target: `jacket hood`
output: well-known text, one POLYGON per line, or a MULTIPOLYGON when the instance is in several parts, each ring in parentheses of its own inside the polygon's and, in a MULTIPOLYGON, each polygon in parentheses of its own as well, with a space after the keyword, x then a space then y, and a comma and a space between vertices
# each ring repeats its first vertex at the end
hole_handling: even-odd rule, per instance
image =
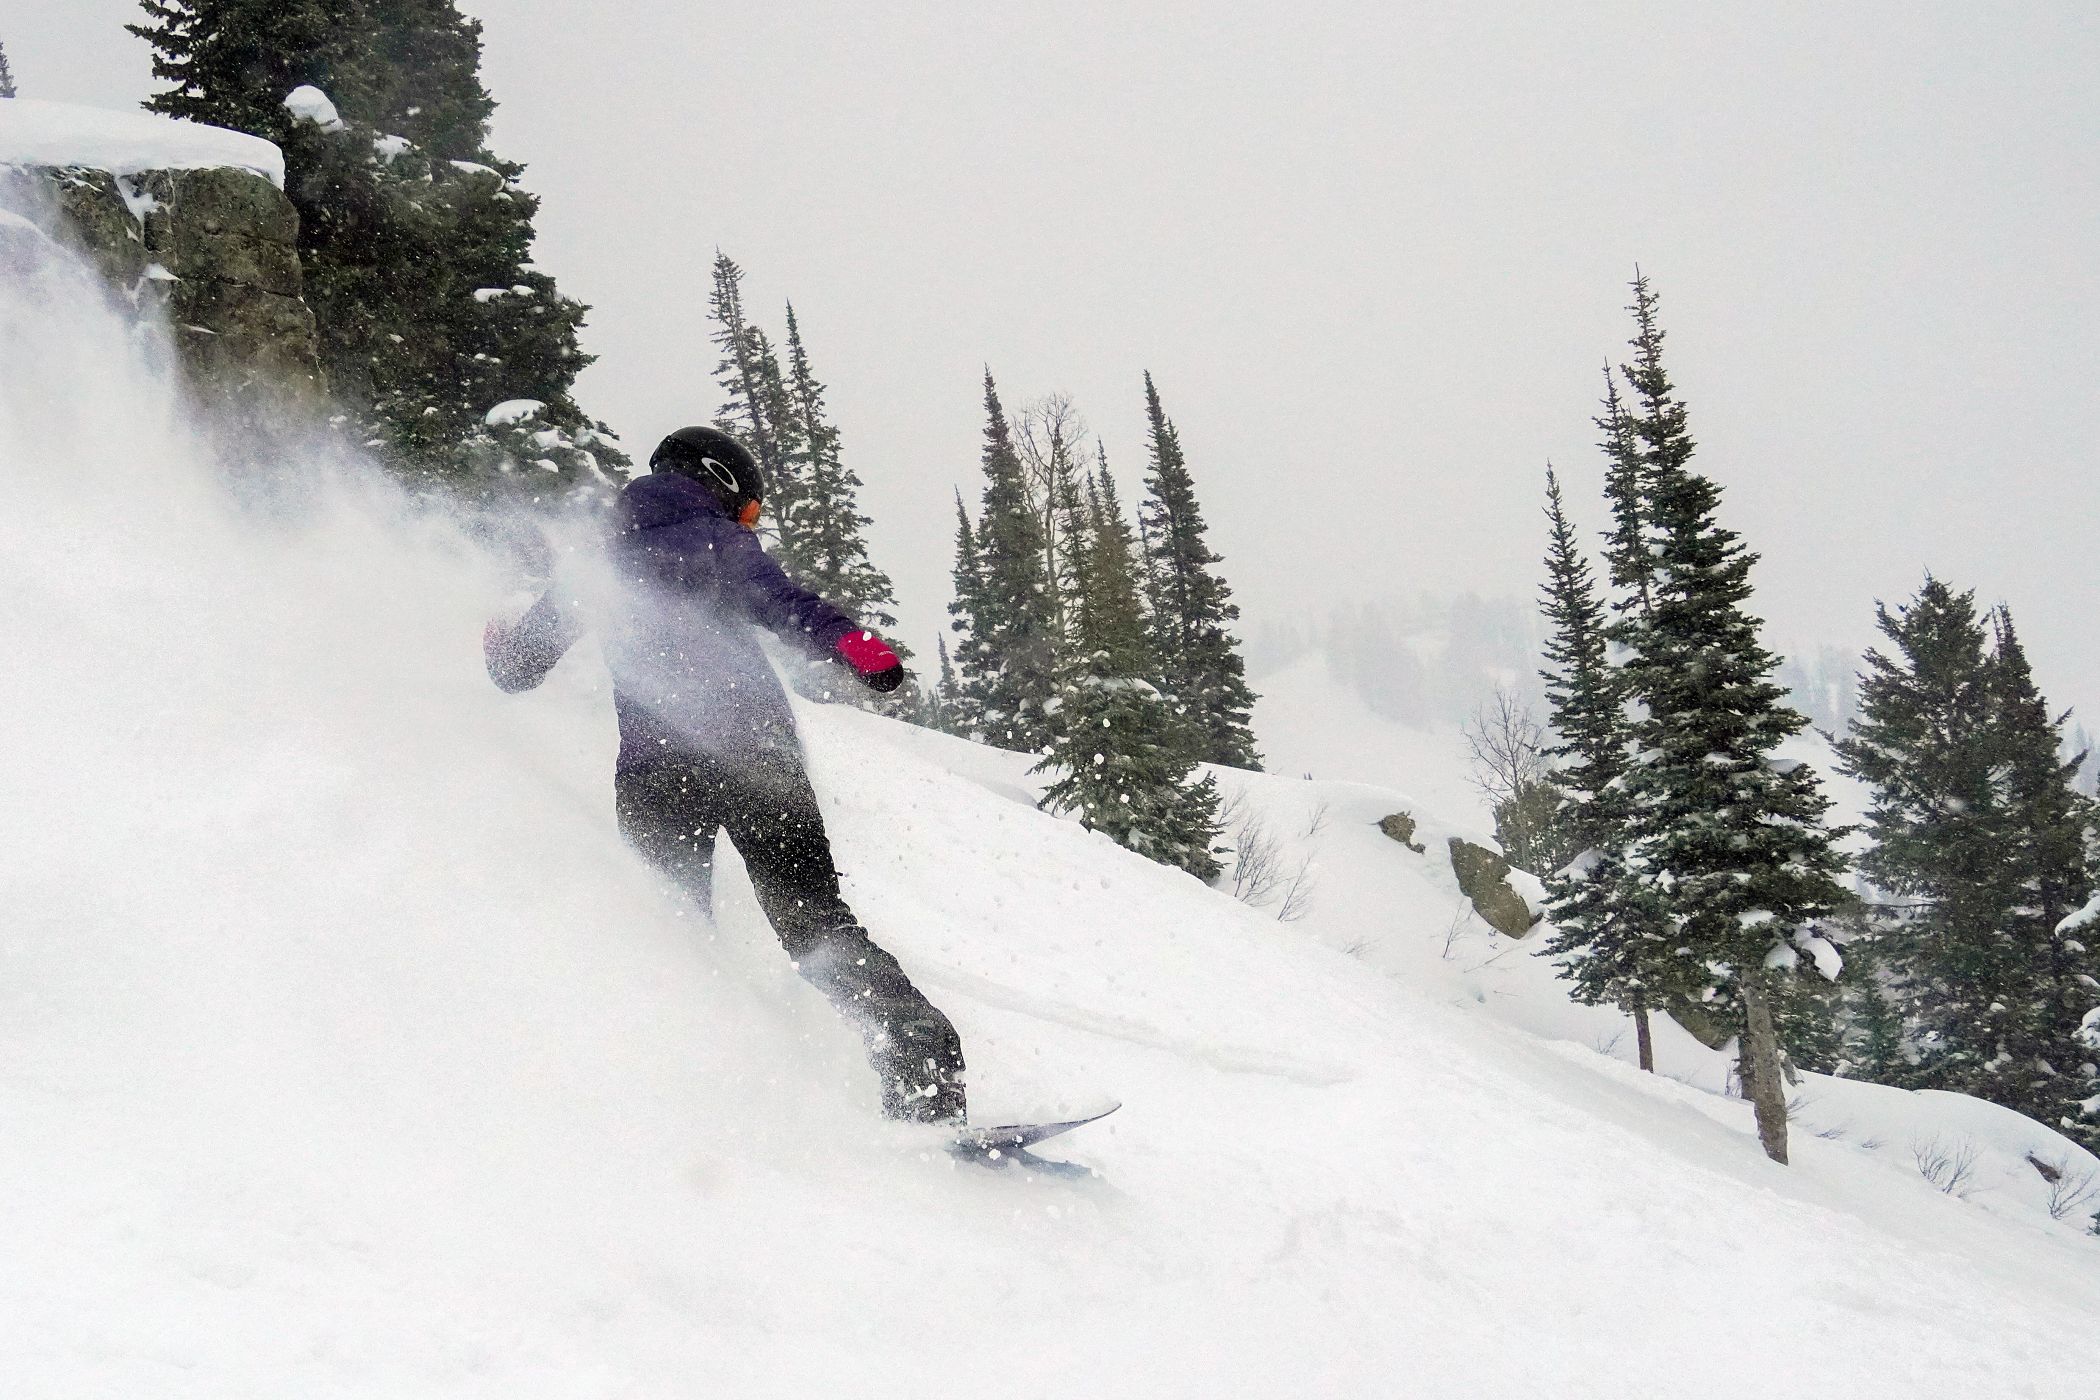
POLYGON ((644 529, 677 523, 703 514, 728 520, 727 511, 709 490, 691 479, 674 472, 656 472, 633 478, 622 491, 622 502, 634 527, 644 529))

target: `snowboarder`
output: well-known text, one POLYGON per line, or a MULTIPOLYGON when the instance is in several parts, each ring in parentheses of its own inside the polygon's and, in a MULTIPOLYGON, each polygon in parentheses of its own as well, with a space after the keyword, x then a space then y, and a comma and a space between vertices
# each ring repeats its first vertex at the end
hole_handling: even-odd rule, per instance
POLYGON ((599 629, 614 687, 621 742, 615 777, 616 810, 623 835, 706 911, 711 911, 712 851, 717 830, 726 830, 746 862, 759 902, 800 974, 860 1030, 881 1081, 884 1113, 900 1119, 961 1124, 965 1116, 962 1052, 953 1024, 917 990, 893 956, 875 944, 843 899, 822 815, 808 777, 785 693, 757 641, 755 623, 819 658, 842 663, 873 691, 894 691, 904 670, 892 648, 825 600, 791 582, 754 534, 765 486, 758 465, 743 445, 714 428, 689 426, 666 437, 650 459, 651 472, 628 483, 616 507, 609 552, 614 586, 587 608, 549 589, 514 626, 491 623, 483 638, 489 676, 507 693, 537 686, 583 631, 586 618, 599 629))

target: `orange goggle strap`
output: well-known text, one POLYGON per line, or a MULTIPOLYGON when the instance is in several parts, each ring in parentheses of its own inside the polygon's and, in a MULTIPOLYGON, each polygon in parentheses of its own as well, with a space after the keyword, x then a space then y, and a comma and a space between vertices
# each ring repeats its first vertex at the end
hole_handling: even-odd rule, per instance
POLYGON ((754 499, 746 502, 738 516, 738 522, 746 527, 755 527, 759 518, 761 506, 760 502, 754 499))

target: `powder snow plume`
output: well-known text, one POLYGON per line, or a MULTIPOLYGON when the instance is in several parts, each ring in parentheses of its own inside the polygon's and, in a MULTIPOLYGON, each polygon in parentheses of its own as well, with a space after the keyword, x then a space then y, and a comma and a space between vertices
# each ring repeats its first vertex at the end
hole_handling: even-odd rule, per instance
POLYGON ((2074 1396, 2100 1367, 2100 1272, 2088 1240, 2046 1219, 1957 1201, 1853 1145, 1803 1134, 1792 1169, 1762 1160, 1740 1103, 1500 1018, 1496 1007, 1554 993, 1461 924, 1447 880, 1374 827, 1408 798, 1361 785, 1230 775, 1322 873, 1314 914, 1291 926, 1036 810, 1028 760, 836 708, 797 708, 855 908, 959 1024, 978 1105, 993 1116, 1110 1094, 1124 1110, 1068 1140, 1099 1177, 1065 1182, 959 1167, 914 1131, 882 1124, 859 1046, 794 974, 734 879, 718 927, 669 897, 618 840, 609 809, 614 733, 602 670, 582 648, 533 696, 502 697, 483 676, 477 638, 509 582, 463 535, 336 463, 288 463, 299 490, 234 490, 168 380, 164 357, 70 260, 11 229, 0 285, 0 900, 0 1386, 12 1397, 914 1396, 984 1388, 1083 1396, 1661 1397, 1803 1395, 2074 1396))

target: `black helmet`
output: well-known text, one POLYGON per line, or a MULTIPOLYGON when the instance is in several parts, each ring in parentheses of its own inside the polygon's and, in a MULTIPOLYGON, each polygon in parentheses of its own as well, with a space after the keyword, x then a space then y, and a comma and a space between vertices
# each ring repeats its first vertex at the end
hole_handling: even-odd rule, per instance
POLYGON ((663 439, 649 459, 652 472, 674 472, 686 476, 709 488, 729 513, 737 516, 749 502, 763 501, 766 486, 758 463, 746 448, 726 433, 707 425, 681 428, 663 439))

